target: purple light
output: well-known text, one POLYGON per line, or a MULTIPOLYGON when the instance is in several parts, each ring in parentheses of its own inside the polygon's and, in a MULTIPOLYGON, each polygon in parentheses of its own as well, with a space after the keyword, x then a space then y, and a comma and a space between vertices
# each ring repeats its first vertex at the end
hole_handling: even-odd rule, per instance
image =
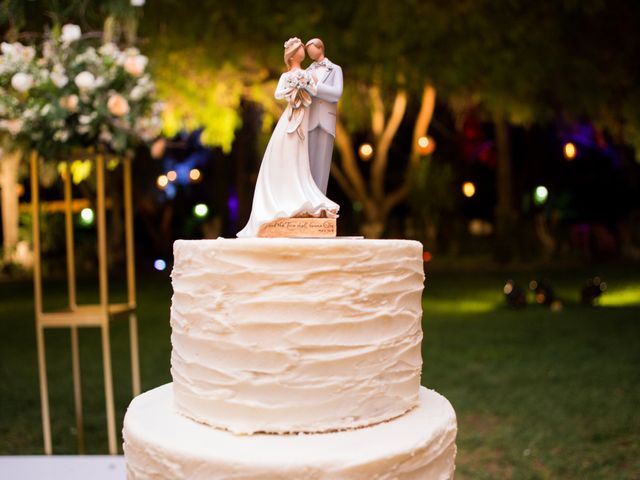
POLYGON ((228 206, 230 219, 234 222, 238 220, 239 208, 239 201, 235 193, 229 196, 228 201, 228 206))

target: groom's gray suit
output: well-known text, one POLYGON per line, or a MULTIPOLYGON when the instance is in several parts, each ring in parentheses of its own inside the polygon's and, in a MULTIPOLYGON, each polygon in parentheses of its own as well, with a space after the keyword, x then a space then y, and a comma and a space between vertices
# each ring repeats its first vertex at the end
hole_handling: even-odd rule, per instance
POLYGON ((314 62, 306 70, 316 75, 318 79, 317 91, 309 108, 308 143, 311 172, 314 180, 321 191, 326 194, 330 171, 333 148, 336 130, 336 123, 337 103, 343 92, 343 77, 341 67, 333 63, 325 57, 319 64, 314 62))

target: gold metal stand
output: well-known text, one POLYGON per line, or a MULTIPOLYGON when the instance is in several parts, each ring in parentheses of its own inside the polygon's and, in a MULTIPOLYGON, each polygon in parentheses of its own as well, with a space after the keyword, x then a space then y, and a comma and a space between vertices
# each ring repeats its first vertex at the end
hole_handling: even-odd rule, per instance
POLYGON ((130 331, 130 343, 133 396, 140 394, 140 383, 135 284, 132 199, 131 188, 131 159, 123 159, 125 235, 127 274, 127 303, 109 303, 106 228, 105 173, 105 156, 100 153, 91 155, 95 162, 97 193, 97 228, 98 244, 99 304, 78 305, 76 301, 76 274, 75 270, 70 162, 68 160, 64 183, 65 223, 68 293, 68 308, 64 310, 44 312, 42 300, 42 263, 40 241, 39 158, 36 152, 31 153, 31 176, 33 229, 35 310, 39 374, 45 454, 52 455, 52 448, 44 332, 46 328, 70 328, 75 409, 78 437, 79 452, 84 454, 84 437, 78 327, 99 327, 101 331, 104 381, 109 453, 113 455, 118 453, 116 432, 109 322, 119 316, 128 315, 130 331))

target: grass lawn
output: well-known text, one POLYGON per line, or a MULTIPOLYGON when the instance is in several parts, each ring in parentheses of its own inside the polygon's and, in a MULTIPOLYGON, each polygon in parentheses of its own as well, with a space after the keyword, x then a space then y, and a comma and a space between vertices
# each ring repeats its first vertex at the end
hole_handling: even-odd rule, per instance
MULTIPOLYGON (((459 423, 457 479, 640 479, 640 270, 637 266, 605 266, 598 269, 558 269, 540 273, 549 280, 564 301, 564 310, 554 313, 544 307, 530 306, 516 312, 503 306, 502 287, 509 277, 526 286, 535 272, 457 272, 428 266, 424 306, 423 383, 445 395, 456 408, 459 423), (609 287, 599 308, 578 306, 579 287, 586 278, 596 272, 603 276, 609 287)), ((36 454, 42 452, 41 427, 31 283, 5 283, 0 285, 0 454, 36 454)), ((166 272, 138 279, 142 384, 145 390, 169 381, 170 328, 168 322, 171 291, 166 272)), ((54 453, 76 453, 69 335, 67 330, 49 330, 47 336, 54 453)), ((87 453, 107 453, 99 336, 95 329, 80 332, 87 453)), ((127 323, 115 323, 112 331, 116 396, 119 426, 130 398, 130 383, 127 323)), ((50 284, 47 305, 51 307, 65 298, 64 283, 50 284)), ((81 301, 89 301, 87 284, 83 281, 81 301)))

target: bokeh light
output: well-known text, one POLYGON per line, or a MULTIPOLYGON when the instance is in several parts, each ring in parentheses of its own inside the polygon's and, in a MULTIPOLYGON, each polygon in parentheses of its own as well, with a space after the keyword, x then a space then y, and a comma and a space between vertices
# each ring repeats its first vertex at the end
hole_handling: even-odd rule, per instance
POLYGON ((190 180, 194 182, 198 182, 201 178, 201 173, 199 169, 195 168, 194 168, 190 170, 189 175, 190 180))
POLYGON ((165 260, 161 259, 156 259, 153 264, 155 269, 159 271, 163 271, 166 269, 167 265, 165 260))
POLYGON ((547 201, 548 197, 548 189, 544 186, 540 185, 535 188, 533 198, 535 204, 537 205, 541 205, 545 203, 547 201))
POLYGON ((476 191, 476 187, 475 187, 474 183, 468 181, 463 183, 462 190, 463 194, 467 197, 470 198, 474 196, 476 191))
POLYGON ((435 149, 435 141, 429 136, 422 136, 417 139, 418 147, 418 153, 423 156, 431 154, 435 149))
POLYGON ((574 159, 577 155, 577 151, 576 146, 571 142, 569 142, 565 144, 563 149, 565 158, 570 161, 574 159))
POLYGON ((168 185, 169 181, 167 176, 165 175, 159 175, 157 179, 157 186, 162 189, 163 189, 168 185))
POLYGON ((370 160, 373 155, 373 149, 372 145, 368 143, 363 143, 359 148, 359 155, 362 160, 370 160))
POLYGON ((194 214, 196 217, 201 218, 206 217, 208 213, 208 209, 207 205, 201 203, 196 205, 195 205, 193 210, 194 214))
POLYGON ((86 226, 92 225, 94 221, 95 217, 94 212, 92 209, 87 207, 87 208, 82 209, 80 213, 80 223, 86 226))

